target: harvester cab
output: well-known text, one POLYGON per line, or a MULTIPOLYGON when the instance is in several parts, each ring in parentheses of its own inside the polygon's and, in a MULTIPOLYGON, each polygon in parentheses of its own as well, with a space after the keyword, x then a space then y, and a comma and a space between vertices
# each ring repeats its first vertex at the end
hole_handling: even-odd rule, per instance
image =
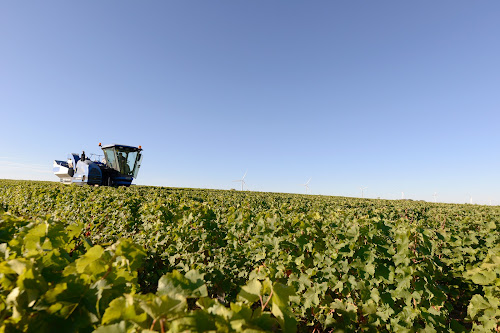
POLYGON ((107 167, 117 172, 122 176, 126 178, 129 177, 136 178, 142 161, 142 149, 140 145, 137 149, 136 147, 122 145, 112 144, 114 145, 101 146, 104 153, 104 159, 103 161, 107 167))
POLYGON ((97 160, 92 160, 86 157, 84 151, 80 157, 74 153, 69 155, 67 161, 54 160, 54 174, 59 177, 61 182, 67 184, 77 184, 81 185, 85 184, 94 185, 121 186, 130 186, 134 178, 136 178, 142 161, 142 146, 137 147, 115 144, 103 146, 99 144, 104 153, 104 157, 101 161, 97 160))

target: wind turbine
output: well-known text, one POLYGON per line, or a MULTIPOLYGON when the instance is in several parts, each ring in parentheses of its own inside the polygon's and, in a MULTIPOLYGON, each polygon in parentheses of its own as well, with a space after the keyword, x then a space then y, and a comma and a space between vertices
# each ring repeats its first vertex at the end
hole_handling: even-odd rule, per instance
POLYGON ((244 177, 243 175, 242 179, 238 180, 234 180, 233 182, 241 182, 241 191, 245 190, 244 189, 244 184, 246 185, 245 181, 244 180, 247 174, 247 172, 245 172, 244 177))
POLYGON ((401 199, 403 199, 404 201, 405 197, 404 192, 400 192, 402 193, 401 199))
POLYGON ((434 192, 433 196, 435 204, 437 201, 436 202, 437 192, 434 192))
POLYGON ((362 196, 363 199, 364 197, 364 190, 368 188, 366 187, 360 187, 361 192, 362 196))
POLYGON ((310 190, 309 185, 308 185, 312 178, 308 178, 310 179, 304 184, 302 185, 305 186, 305 189, 307 195, 309 191, 310 194, 310 190))

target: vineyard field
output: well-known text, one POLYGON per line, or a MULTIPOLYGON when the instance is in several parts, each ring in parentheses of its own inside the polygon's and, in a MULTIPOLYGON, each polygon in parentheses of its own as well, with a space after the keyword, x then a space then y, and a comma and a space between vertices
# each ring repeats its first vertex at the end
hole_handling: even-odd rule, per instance
POLYGON ((56 326, 62 332, 183 332, 187 331, 254 332, 500 332, 500 207, 434 203, 403 200, 388 200, 273 193, 136 186, 118 188, 69 186, 50 182, 0 180, 0 332, 53 332, 56 326))

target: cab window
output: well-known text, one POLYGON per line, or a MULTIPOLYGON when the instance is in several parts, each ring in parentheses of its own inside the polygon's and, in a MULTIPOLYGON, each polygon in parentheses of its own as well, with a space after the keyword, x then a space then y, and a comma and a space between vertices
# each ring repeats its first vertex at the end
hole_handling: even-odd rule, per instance
POLYGON ((118 166, 117 165, 115 156, 115 152, 113 148, 105 148, 107 149, 103 149, 107 165, 112 168, 118 170, 118 166))

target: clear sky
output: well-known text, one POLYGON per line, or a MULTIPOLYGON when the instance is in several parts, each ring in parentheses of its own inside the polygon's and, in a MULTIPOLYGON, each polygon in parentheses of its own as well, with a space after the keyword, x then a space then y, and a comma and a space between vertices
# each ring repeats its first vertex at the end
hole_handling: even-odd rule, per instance
POLYGON ((500 204, 500 0, 350 1, 240 0, 140 1, 0 1, 0 178, 58 180, 52 173, 53 159, 65 159, 70 152, 99 153, 98 142, 143 145, 144 159, 136 184, 223 189, 240 188, 234 181, 248 171, 246 179, 249 190, 300 193, 309 177, 312 194, 361 196, 360 187, 367 187, 364 197, 397 199, 404 192, 406 198, 433 201, 435 191, 439 202, 467 202, 500 204))

